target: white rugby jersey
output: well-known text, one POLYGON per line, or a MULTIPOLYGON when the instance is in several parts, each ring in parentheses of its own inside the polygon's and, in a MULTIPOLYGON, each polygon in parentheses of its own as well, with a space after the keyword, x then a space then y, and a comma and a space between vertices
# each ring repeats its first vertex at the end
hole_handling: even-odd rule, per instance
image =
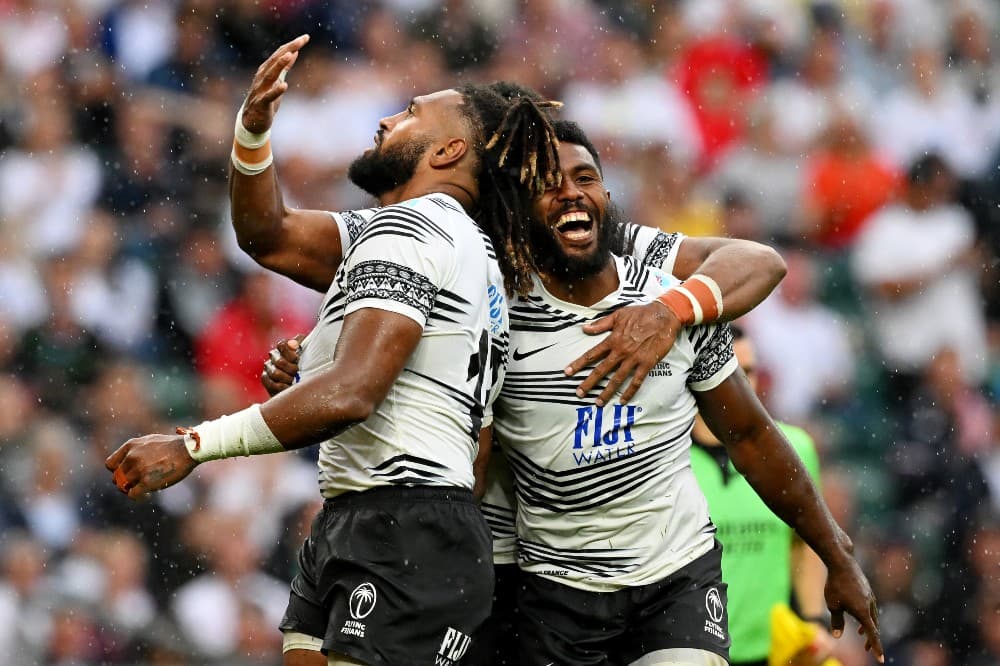
POLYGON ((456 200, 438 192, 387 207, 333 214, 341 235, 345 257, 321 306, 316 327, 303 342, 299 374, 306 377, 331 365, 345 315, 369 307, 395 312, 411 318, 423 327, 423 337, 383 402, 367 420, 320 444, 319 483, 325 497, 387 485, 443 485, 473 487, 472 462, 477 452, 479 429, 490 422, 489 404, 503 376, 508 336, 508 322, 501 274, 490 242, 456 200))
POLYGON ((601 592, 649 584, 665 577, 712 549, 714 533, 706 502, 690 467, 690 434, 697 409, 692 391, 707 391, 721 384, 738 366, 733 351, 731 330, 724 324, 683 328, 669 354, 653 368, 629 405, 610 404, 598 409, 592 396, 578 399, 574 391, 588 371, 566 378, 562 369, 595 344, 595 337, 583 333, 582 326, 627 305, 647 303, 678 281, 671 276, 629 257, 615 259, 620 288, 589 308, 557 300, 537 281, 533 293, 510 304, 512 343, 506 378, 495 408, 494 430, 506 452, 515 478, 518 562, 524 570, 582 589, 601 592))
MULTIPOLYGON (((513 490, 513 484, 505 456, 496 446, 492 454, 487 480, 487 488, 481 503, 481 508, 490 527, 493 541, 493 558, 495 564, 512 564, 516 562, 515 512, 516 499, 513 490)), ((666 233, 651 227, 629 224, 626 230, 623 247, 612 249, 617 254, 628 254, 646 265, 660 269, 667 273, 672 273, 683 234, 666 233)), ((593 345, 599 344, 600 338, 589 337, 593 345)))

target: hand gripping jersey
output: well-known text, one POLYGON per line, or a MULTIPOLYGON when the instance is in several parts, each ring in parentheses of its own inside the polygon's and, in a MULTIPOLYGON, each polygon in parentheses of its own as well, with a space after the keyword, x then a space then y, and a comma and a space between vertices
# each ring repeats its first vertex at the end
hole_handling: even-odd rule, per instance
POLYGON ((669 354, 654 367, 630 404, 596 407, 593 396, 578 398, 574 391, 586 373, 566 378, 562 369, 595 344, 596 338, 583 333, 583 325, 628 305, 648 303, 678 280, 629 257, 615 259, 620 288, 589 308, 557 300, 537 280, 534 292, 510 305, 512 351, 506 378, 495 406, 494 429, 506 452, 515 480, 517 507, 517 556, 522 569, 580 589, 601 592, 658 582, 712 549, 715 531, 704 499, 690 466, 690 434, 697 408, 692 391, 707 391, 719 385, 738 367, 733 351, 731 330, 724 324, 683 328, 669 354))
MULTIPOLYGON (((516 562, 515 509, 516 500, 514 496, 513 482, 506 458, 499 446, 495 446, 490 462, 486 492, 481 502, 481 508, 490 527, 493 539, 493 558, 495 564, 512 564, 516 562)), ((629 223, 622 247, 612 249, 613 253, 632 256, 647 266, 658 268, 667 274, 672 272, 683 234, 665 233, 654 228, 629 223)), ((591 337, 593 344, 598 344, 599 338, 591 337)))
POLYGON ((454 199, 444 194, 431 194, 383 208, 332 214, 340 230, 345 257, 320 308, 316 327, 303 342, 299 371, 304 378, 331 365, 345 316, 362 308, 376 308, 405 315, 424 327, 421 340, 383 402, 368 419, 322 443, 319 458, 319 485, 325 497, 387 485, 439 485, 473 487, 472 466, 480 428, 491 422, 490 399, 502 380, 508 339, 508 322, 501 274, 490 241, 454 199))

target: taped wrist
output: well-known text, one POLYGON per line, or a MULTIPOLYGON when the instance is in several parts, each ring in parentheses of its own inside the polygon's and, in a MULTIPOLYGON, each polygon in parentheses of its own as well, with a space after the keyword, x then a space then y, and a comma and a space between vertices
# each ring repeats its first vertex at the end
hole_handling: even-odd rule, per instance
POLYGON ((177 433, 185 435, 185 444, 191 457, 198 462, 241 456, 247 456, 278 452, 286 450, 274 436, 262 416, 259 405, 256 404, 237 413, 202 423, 192 428, 179 428, 177 433))
POLYGON ((234 140, 231 159, 235 169, 246 175, 257 175, 267 169, 273 162, 270 140, 270 128, 262 133, 253 133, 246 129, 242 121, 244 107, 242 104, 236 116, 234 135, 234 140))
POLYGON ((722 316, 723 310, 722 295, 721 290, 715 280, 708 276, 701 274, 696 274, 659 296, 658 300, 674 313, 684 326, 715 322, 722 316))

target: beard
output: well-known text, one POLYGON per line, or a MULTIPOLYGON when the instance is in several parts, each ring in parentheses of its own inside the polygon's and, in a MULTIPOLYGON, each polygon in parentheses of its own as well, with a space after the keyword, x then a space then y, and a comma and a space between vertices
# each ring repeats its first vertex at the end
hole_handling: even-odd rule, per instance
POLYGON ((587 278, 597 274, 607 265, 611 257, 612 249, 620 250, 624 233, 624 221, 622 211, 613 204, 609 204, 602 219, 596 220, 595 211, 587 209, 597 225, 597 243, 593 250, 584 255, 566 253, 559 242, 555 230, 544 224, 533 222, 530 226, 530 238, 531 250, 539 269, 544 273, 556 279, 578 279, 587 278))
POLYGON ((431 141, 428 137, 416 137, 408 143, 400 145, 370 149, 355 159, 349 166, 348 177, 356 185, 377 199, 390 191, 412 179, 419 163, 431 141))

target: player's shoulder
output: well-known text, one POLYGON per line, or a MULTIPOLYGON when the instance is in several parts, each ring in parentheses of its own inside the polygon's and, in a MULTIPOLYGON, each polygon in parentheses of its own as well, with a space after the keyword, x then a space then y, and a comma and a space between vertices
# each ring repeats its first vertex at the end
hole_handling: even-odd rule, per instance
POLYGON ((470 223, 466 213, 454 199, 442 194, 429 194, 375 209, 370 221, 364 228, 359 240, 363 241, 382 236, 390 236, 402 241, 409 239, 426 244, 442 244, 454 248, 464 235, 462 228, 470 223))
POLYGON ((616 258, 623 273, 622 277, 626 285, 642 293, 651 298, 656 298, 680 282, 669 273, 655 265, 650 265, 634 255, 624 255, 616 258))

